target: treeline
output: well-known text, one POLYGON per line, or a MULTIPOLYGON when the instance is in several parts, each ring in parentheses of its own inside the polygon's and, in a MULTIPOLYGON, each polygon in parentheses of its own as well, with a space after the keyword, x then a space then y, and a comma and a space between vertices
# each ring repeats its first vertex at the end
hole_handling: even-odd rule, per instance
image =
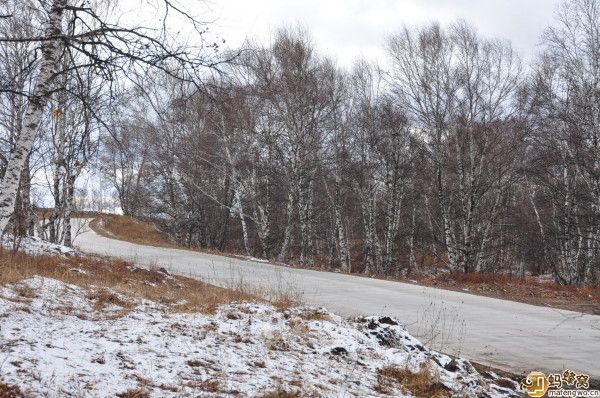
POLYGON ((429 266, 467 272, 553 273, 560 284, 591 285, 598 283, 600 239, 600 2, 593 0, 567 1, 558 12, 556 23, 544 32, 540 57, 525 66, 509 42, 481 37, 470 25, 461 21, 444 28, 437 24, 403 30, 387 39, 385 69, 359 60, 348 72, 317 52, 305 30, 283 29, 276 33, 268 47, 249 42, 226 70, 206 84, 201 93, 165 78, 148 87, 155 101, 130 101, 130 111, 117 122, 102 154, 103 171, 115 185, 124 214, 154 218, 173 239, 188 246, 236 250, 252 255, 313 266, 382 275, 397 275, 429 266))

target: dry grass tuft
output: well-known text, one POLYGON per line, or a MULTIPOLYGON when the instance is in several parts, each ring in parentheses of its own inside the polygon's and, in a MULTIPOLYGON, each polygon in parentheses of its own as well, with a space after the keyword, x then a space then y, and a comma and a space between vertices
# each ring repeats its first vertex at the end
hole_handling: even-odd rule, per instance
MULTIPOLYGON (((169 305, 174 312, 192 312, 213 313, 218 306, 234 302, 257 301, 257 297, 244 291, 220 288, 189 278, 168 275, 159 270, 138 268, 124 261, 91 257, 82 257, 68 258, 48 256, 33 256, 0 248, 0 285, 14 284, 37 275, 58 280, 90 289, 90 297, 96 301, 97 310, 108 304, 116 304, 126 308, 131 305, 106 290, 111 289, 127 297, 146 299, 169 305)), ((36 293, 28 289, 21 289, 19 294, 25 297, 30 297, 36 293)))
POLYGON ((97 312, 103 310, 106 306, 111 305, 115 305, 124 308, 130 308, 132 303, 125 301, 109 290, 104 288, 105 289, 100 289, 93 292, 87 296, 89 300, 94 301, 94 308, 97 312))
POLYGON ((277 308, 282 311, 298 306, 299 302, 295 299, 291 297, 288 295, 284 295, 279 297, 272 301, 272 304, 277 308))
POLYGON ((493 384, 495 384, 501 387, 511 389, 515 389, 515 382, 509 379, 505 378, 500 378, 502 379, 495 380, 493 384))
POLYGON ((163 247, 176 247, 173 243, 152 224, 128 216, 104 214, 90 222, 90 227, 97 233, 102 236, 113 238, 139 244, 163 247))
POLYGON ((141 388, 138 388, 134 389, 128 390, 122 393, 117 394, 117 397, 122 398, 150 398, 149 394, 145 389, 141 388))
POLYGON ((14 385, 8 385, 1 382, 0 383, 0 398, 24 398, 25 396, 24 394, 18 386, 14 385))
POLYGON ((203 391, 216 393, 221 391, 221 386, 218 380, 214 379, 210 379, 199 383, 198 387, 203 391))
POLYGON ((269 349, 273 351, 290 351, 290 345, 287 338, 278 331, 275 331, 268 339, 266 344, 269 349))
POLYGON ((447 388, 439 381, 439 376, 433 372, 427 364, 423 364, 418 373, 413 373, 407 368, 401 368, 395 365, 390 365, 378 370, 378 385, 374 388, 379 392, 385 394, 390 394, 394 386, 400 386, 418 398, 441 398, 450 396, 447 388))
POLYGON ((314 310, 306 311, 302 311, 299 315, 300 318, 306 321, 321 321, 330 320, 330 315, 325 312, 321 311, 317 309, 312 309, 314 310))
POLYGON ((267 393, 261 396, 261 398, 297 398, 301 396, 300 392, 296 391, 288 391, 282 388, 278 388, 278 389, 267 393))
POLYGON ((20 297, 24 298, 28 298, 33 299, 31 298, 36 298, 37 296, 36 290, 32 287, 23 285, 17 285, 14 290, 20 297))

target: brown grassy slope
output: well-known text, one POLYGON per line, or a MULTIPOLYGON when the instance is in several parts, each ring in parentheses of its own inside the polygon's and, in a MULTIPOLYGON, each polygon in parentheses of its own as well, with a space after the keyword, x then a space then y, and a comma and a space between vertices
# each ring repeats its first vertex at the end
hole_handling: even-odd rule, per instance
POLYGON ((125 261, 87 257, 66 258, 55 256, 31 256, 23 253, 0 249, 0 284, 13 284, 36 275, 55 279, 87 288, 94 286, 94 295, 100 308, 104 303, 110 303, 113 299, 108 292, 98 292, 98 288, 109 288, 130 297, 147 299, 171 305, 181 303, 172 307, 175 311, 212 313, 219 305, 250 300, 254 301, 258 298, 241 286, 237 289, 226 289, 210 285, 193 279, 168 275, 165 270, 139 268, 125 261))
POLYGON ((102 236, 108 237, 139 244, 163 247, 169 247, 174 248, 177 246, 169 241, 168 237, 160 232, 154 225, 131 217, 119 215, 103 214, 91 221, 90 226, 95 232, 102 236))
POLYGON ((160 231, 151 223, 131 217, 121 215, 109 214, 101 214, 90 222, 89 227, 98 234, 102 236, 137 244, 159 247, 172 248, 232 257, 237 257, 236 254, 209 248, 197 248, 180 245, 171 241, 168 236, 160 231))

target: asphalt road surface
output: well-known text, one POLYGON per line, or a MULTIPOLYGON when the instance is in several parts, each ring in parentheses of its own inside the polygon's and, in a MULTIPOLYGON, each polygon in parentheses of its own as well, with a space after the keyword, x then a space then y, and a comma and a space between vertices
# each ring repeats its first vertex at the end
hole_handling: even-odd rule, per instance
POLYGON ((76 238, 75 245, 85 252, 131 260, 141 266, 163 267, 171 272, 226 287, 241 286, 267 294, 289 294, 310 305, 323 306, 342 315, 370 315, 383 314, 396 317, 406 325, 409 331, 432 348, 463 357, 476 362, 509 371, 527 373, 533 370, 559 372, 566 368, 590 374, 594 379, 600 378, 600 316, 579 313, 478 296, 470 294, 396 282, 325 272, 290 268, 261 262, 182 250, 139 245, 103 237, 88 229, 76 238))

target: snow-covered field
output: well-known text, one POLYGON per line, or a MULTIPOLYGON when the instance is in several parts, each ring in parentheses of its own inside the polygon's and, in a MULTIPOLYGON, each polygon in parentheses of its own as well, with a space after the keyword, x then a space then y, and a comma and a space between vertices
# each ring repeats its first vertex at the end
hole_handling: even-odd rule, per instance
POLYGON ((505 378, 501 384, 493 375, 480 375, 470 364, 427 349, 392 318, 370 317, 346 320, 323 309, 304 308, 280 309, 264 304, 244 303, 221 306, 214 314, 176 313, 170 307, 153 302, 128 298, 107 290, 86 289, 49 278, 35 277, 13 285, 0 287, 0 382, 19 386, 26 396, 61 397, 65 396, 106 397, 127 392, 147 392, 150 397, 245 396, 261 396, 274 391, 298 392, 298 396, 411 396, 410 392, 380 371, 384 368, 417 371, 426 367, 448 396, 501 397, 519 394, 495 384, 511 385, 505 378), (105 305, 98 306, 99 296, 105 305))

